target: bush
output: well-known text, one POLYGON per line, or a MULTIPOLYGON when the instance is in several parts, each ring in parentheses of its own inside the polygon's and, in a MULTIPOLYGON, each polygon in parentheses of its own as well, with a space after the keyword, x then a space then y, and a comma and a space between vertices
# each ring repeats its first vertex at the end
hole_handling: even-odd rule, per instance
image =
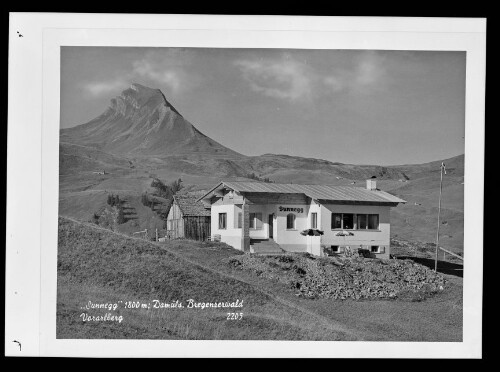
POLYGON ((149 204, 149 198, 147 193, 143 193, 141 196, 141 203, 145 206, 149 206, 150 202, 149 204))
POLYGON ((126 222, 125 220, 124 211, 123 213, 123 209, 120 205, 120 207, 118 207, 117 222, 118 224, 122 224, 126 222))
POLYGON ((121 205, 121 201, 118 195, 108 194, 107 200, 107 204, 111 206, 120 205, 121 205))
POLYGON ((93 217, 92 215, 90 222, 94 224, 99 225, 99 215, 98 217, 97 213, 93 213, 93 217))

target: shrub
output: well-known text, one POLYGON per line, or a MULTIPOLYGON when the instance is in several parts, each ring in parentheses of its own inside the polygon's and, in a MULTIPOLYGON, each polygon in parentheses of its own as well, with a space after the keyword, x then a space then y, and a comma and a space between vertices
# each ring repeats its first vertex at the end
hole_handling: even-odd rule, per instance
POLYGON ((125 218, 123 210, 122 206, 118 207, 117 222, 119 224, 123 224, 125 221, 126 223, 125 218))

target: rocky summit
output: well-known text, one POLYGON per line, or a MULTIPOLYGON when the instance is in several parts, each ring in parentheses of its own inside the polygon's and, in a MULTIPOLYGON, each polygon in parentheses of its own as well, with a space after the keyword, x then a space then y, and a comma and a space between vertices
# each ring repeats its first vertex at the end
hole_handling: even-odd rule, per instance
POLYGON ((118 96, 112 99, 108 107, 103 114, 88 122, 71 128, 61 130, 61 142, 77 143, 115 154, 162 155, 185 153, 212 153, 232 155, 237 155, 237 153, 221 145, 203 134, 182 116, 166 99, 160 90, 146 87, 139 84, 133 84, 118 96))

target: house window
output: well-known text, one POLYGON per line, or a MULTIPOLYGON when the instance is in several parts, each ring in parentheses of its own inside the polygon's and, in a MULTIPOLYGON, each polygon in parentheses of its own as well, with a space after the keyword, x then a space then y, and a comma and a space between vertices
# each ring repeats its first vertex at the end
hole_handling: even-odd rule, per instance
POLYGON ((377 214, 369 214, 368 217, 368 229, 379 229, 379 215, 377 214))
POLYGON ((242 228, 242 212, 238 212, 237 227, 238 228, 242 228))
POLYGON ((332 217, 331 226, 332 229, 341 229, 342 227, 342 214, 338 213, 332 213, 332 217))
POLYGON ((330 246, 332 252, 334 253, 338 253, 339 251, 339 246, 333 245, 330 246))
POLYGON ((219 213, 219 229, 226 229, 227 215, 227 213, 219 213))
POLYGON ((250 213, 249 220, 249 228, 252 229, 262 229, 262 213, 250 213))
POLYGON ((358 214, 357 217, 357 229, 366 229, 367 227, 367 215, 363 214, 358 214))
POLYGON ((357 217, 357 229, 361 229, 361 230, 365 229, 378 230, 379 228, 379 215, 377 214, 358 214, 357 217))
POLYGON ((318 213, 314 212, 312 213, 311 214, 311 228, 313 229, 317 229, 317 214, 318 213))
POLYGON ((379 246, 371 246, 371 250, 370 248, 371 253, 379 253, 379 246))
POLYGON ((288 230, 292 230, 295 229, 295 225, 296 217, 294 214, 291 213, 287 215, 287 228, 288 230))
POLYGON ((344 213, 332 213, 332 217, 331 226, 332 229, 354 229, 354 214, 344 213))
POLYGON ((343 229, 353 229, 354 227, 354 215, 352 214, 343 214, 342 219, 343 229))

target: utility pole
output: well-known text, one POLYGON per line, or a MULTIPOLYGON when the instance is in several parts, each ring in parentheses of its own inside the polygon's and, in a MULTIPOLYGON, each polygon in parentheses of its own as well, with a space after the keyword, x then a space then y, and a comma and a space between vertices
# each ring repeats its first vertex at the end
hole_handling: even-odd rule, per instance
POLYGON ((438 253, 439 251, 439 241, 440 221, 441 202, 442 192, 443 172, 443 170, 446 175, 446 172, 444 163, 442 163, 440 169, 441 170, 440 177, 440 189, 439 196, 438 211, 438 215, 437 224, 438 222, 437 229, 436 242, 435 261, 435 272, 437 272, 438 253))

